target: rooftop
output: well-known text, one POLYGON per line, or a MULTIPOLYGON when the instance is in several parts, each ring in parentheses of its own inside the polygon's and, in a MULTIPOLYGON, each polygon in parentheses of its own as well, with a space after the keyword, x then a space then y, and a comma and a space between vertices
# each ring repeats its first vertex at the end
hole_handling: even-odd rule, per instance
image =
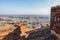
MULTIPOLYGON (((37 26, 37 27, 26 27, 28 25, 22 24, 22 23, 15 23, 15 25, 9 24, 9 23, 4 23, 4 24, 0 25, 0 38, 1 36, 5 36, 8 35, 10 32, 13 32, 16 28, 19 27, 20 31, 21 31, 21 33, 20 36, 24 36, 27 37, 29 35, 28 32, 36 30, 37 31, 37 29, 40 29, 41 28, 41 26, 37 26), (15 26, 16 25, 16 26, 15 26)), ((18 30, 18 29, 17 29, 18 30)))

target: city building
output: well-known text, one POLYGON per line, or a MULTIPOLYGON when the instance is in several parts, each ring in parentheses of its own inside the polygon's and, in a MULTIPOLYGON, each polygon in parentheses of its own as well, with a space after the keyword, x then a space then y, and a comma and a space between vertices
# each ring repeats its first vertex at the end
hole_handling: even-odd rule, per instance
POLYGON ((51 26, 50 26, 52 30, 57 31, 55 32, 60 34, 60 5, 52 7, 51 8, 51 24, 50 22, 51 26))
MULTIPOLYGON (((17 17, 17 18, 16 17, 8 17, 8 16, 7 17, 2 17, 0 18, 0 40, 45 40, 48 39, 49 37, 51 37, 51 34, 50 34, 50 28, 49 25, 46 26, 46 25, 44 26, 44 24, 47 24, 47 21, 50 21, 46 19, 39 19, 37 20, 36 17, 23 17, 22 19, 21 17, 17 17), (45 21, 46 20, 46 21, 45 21), (46 22, 46 23, 45 22, 46 22), (44 23, 44 24, 43 24, 44 23)), ((48 23, 49 23, 49 22, 48 23)))
POLYGON ((10 23, 4 23, 4 24, 0 26, 0 40, 44 40, 50 37, 51 36, 50 31, 50 27, 46 26, 48 27, 45 27, 41 28, 41 26, 35 27, 36 28, 30 27, 32 28, 26 27, 27 25, 19 23, 13 23, 16 25, 14 25, 10 23))
POLYGON ((21 24, 21 23, 16 23, 16 26, 20 27, 21 33, 20 35, 21 38, 19 40, 44 40, 48 38, 51 37, 51 34, 50 34, 50 27, 48 26, 42 28, 41 26, 37 26, 33 28, 33 27, 30 27, 31 28, 27 27, 27 25, 24 24, 21 24), (22 38, 22 39, 21 39, 22 38))

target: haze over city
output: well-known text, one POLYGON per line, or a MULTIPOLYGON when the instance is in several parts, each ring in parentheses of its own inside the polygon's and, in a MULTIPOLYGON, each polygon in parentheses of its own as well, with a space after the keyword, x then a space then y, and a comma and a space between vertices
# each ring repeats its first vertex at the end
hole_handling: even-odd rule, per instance
POLYGON ((59 5, 60 4, 59 0, 0 0, 0 15, 50 15, 50 7, 52 6, 59 5))
POLYGON ((60 40, 60 0, 0 0, 0 40, 60 40))

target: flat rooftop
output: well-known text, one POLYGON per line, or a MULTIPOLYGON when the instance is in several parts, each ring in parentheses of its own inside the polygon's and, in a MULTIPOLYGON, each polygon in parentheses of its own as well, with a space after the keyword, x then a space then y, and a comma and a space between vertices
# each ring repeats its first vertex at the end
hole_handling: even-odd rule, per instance
MULTIPOLYGON (((34 28, 33 27, 29 27, 30 28, 26 27, 26 25, 20 23, 15 23, 15 25, 12 24, 8 24, 8 23, 2 24, 2 25, 0 25, 0 38, 1 36, 5 36, 8 35, 10 32, 13 32, 18 26, 21 32, 20 36, 24 36, 27 37, 29 34, 28 34, 28 31, 29 33, 31 32, 34 31, 34 30, 37 31, 38 28, 40 30, 41 26, 38 26, 34 28), (16 26, 15 26, 16 25, 16 26)), ((18 30, 18 29, 17 30, 18 30)))

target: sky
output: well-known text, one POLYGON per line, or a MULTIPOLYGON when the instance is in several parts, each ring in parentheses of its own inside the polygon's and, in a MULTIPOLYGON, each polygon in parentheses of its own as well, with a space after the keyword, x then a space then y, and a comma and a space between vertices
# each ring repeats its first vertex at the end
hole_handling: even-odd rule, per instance
POLYGON ((50 15, 50 10, 52 6, 60 5, 60 0, 0 0, 0 15, 50 15))

